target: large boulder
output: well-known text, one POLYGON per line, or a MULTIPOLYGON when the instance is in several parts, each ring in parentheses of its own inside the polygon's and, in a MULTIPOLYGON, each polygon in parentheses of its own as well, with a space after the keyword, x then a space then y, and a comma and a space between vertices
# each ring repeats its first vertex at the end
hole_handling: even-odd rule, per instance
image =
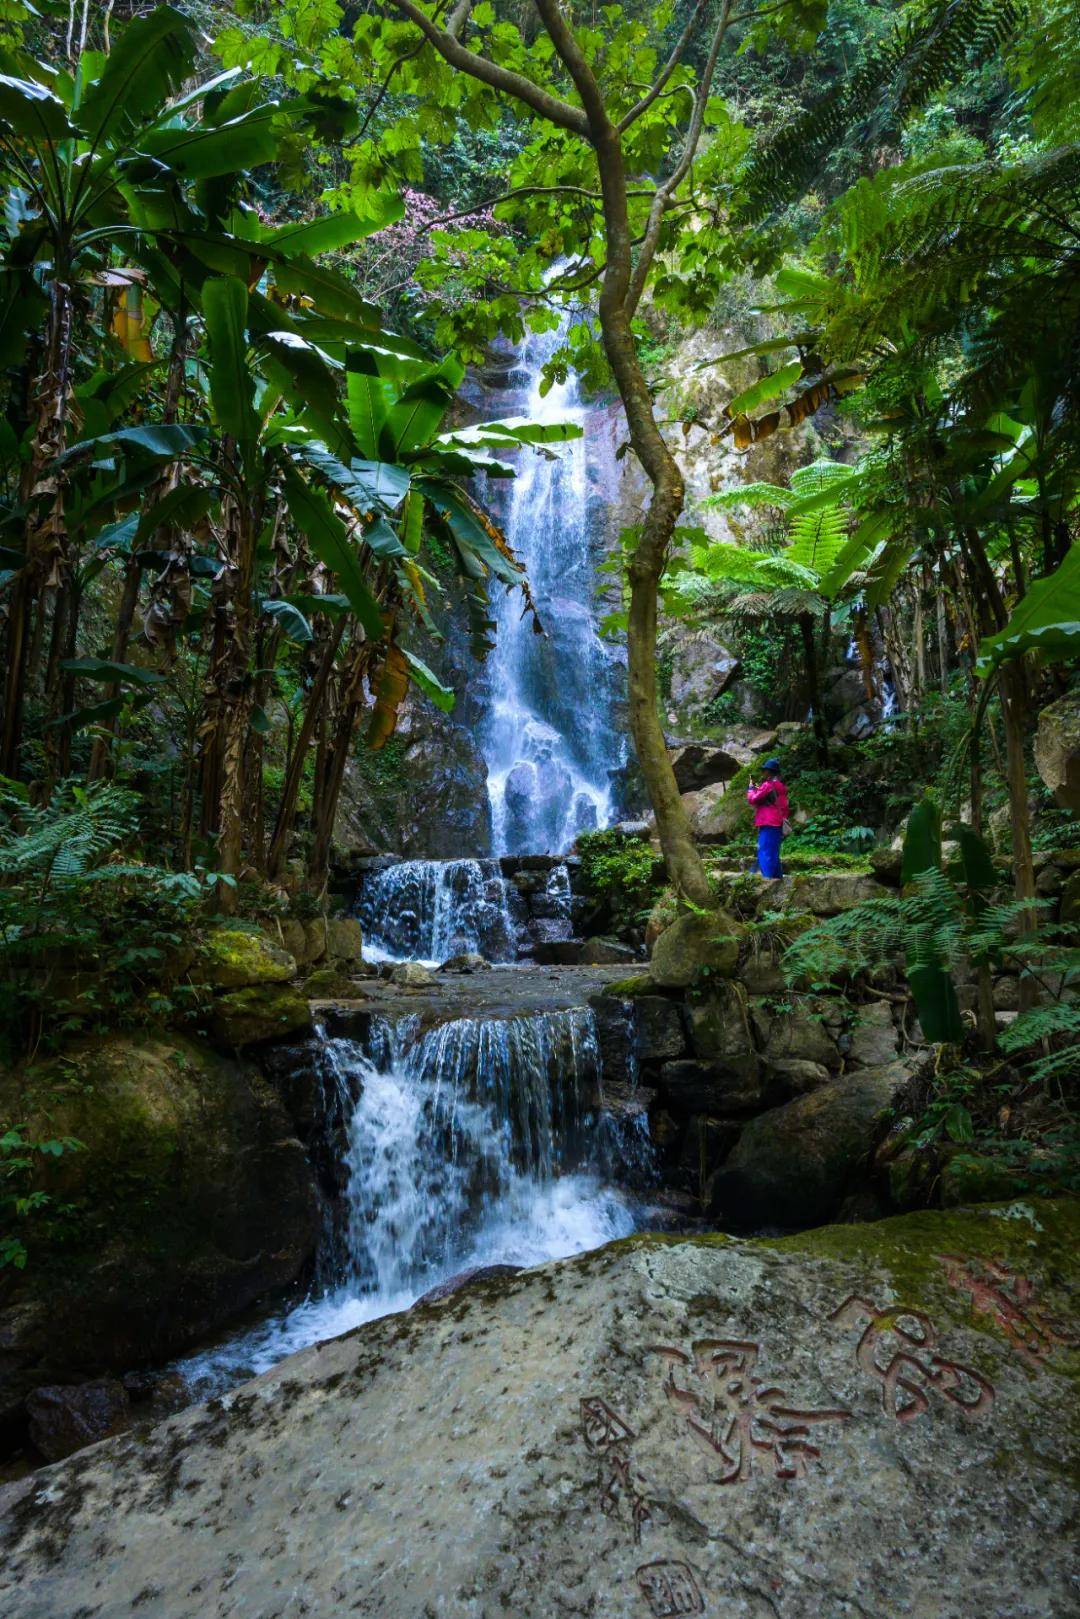
POLYGON ((296 975, 297 963, 294 956, 260 932, 227 927, 210 930, 199 943, 194 970, 195 978, 216 990, 229 990, 288 981, 296 975))
POLYGON ((210 1017, 210 1028, 215 1041, 228 1050, 236 1050, 273 1040, 283 1039, 307 1032, 313 1022, 308 998, 290 984, 268 983, 247 986, 221 995, 215 1000, 210 1017))
POLYGON ((7 1487, 0 1517, 0 1606, 7 1619, 52 1619, 93 1611, 99 1619, 204 1619, 210 1615, 361 1614, 448 1619, 589 1615, 591 1619, 812 1619, 915 1619, 1048 1619, 1074 1612, 1076 1432, 1070 1292, 1080 1281, 1080 1205, 1063 1201, 917 1214, 775 1241, 648 1235, 512 1276, 489 1276, 443 1300, 373 1322, 296 1356, 223 1400, 179 1414, 143 1437, 125 1436, 7 1487))
POLYGON ((670 743, 672 767, 680 793, 684 794, 730 780, 741 767, 741 762, 724 748, 699 742, 670 743))
POLYGON ((672 659, 670 692, 672 705, 678 710, 694 711, 703 708, 729 688, 739 669, 739 659, 712 635, 704 633, 680 636, 675 645, 672 659))
POLYGON ((1042 779, 1053 795, 1058 806, 1080 814, 1080 694, 1074 691, 1041 710, 1034 745, 1035 764, 1042 779))
POLYGON ((27 1228, 28 1262, 24 1272, 0 1271, 0 1413, 31 1387, 165 1359, 239 1314, 258 1296, 296 1281, 313 1252, 319 1229, 318 1201, 312 1175, 285 1109, 271 1084, 252 1065, 227 1058, 189 1037, 139 1032, 83 1042, 68 1049, 62 1062, 37 1064, 32 1074, 0 1079, 0 1119, 25 1123, 31 1136, 74 1137, 83 1149, 42 1161, 37 1186, 54 1200, 27 1228))
POLYGON ((743 929, 735 919, 726 913, 718 911, 709 913, 692 913, 681 916, 660 934, 653 946, 649 972, 654 984, 661 988, 686 988, 703 977, 732 977, 737 966, 743 929))
POLYGON ((51 1461, 59 1460, 84 1447, 123 1431, 131 1421, 130 1401, 123 1384, 117 1380, 105 1379, 67 1386, 43 1386, 35 1388, 26 1400, 30 1442, 41 1455, 51 1461))
POLYGON ((840 1053, 834 1033, 839 1015, 836 1002, 794 995, 784 1002, 758 1001, 751 1006, 751 1016, 758 1047, 771 1064, 797 1058, 821 1064, 830 1069, 840 1065, 840 1053))
POLYGON ((866 1070, 835 1080, 751 1120, 711 1186, 712 1213, 736 1227, 804 1227, 822 1223, 835 1213, 863 1170, 886 1127, 893 1102, 909 1075, 900 1064, 866 1070))
POLYGON ((770 883, 764 888, 759 902, 761 909, 782 909, 809 913, 818 917, 830 917, 846 911, 868 900, 890 897, 890 890, 869 875, 847 872, 801 873, 784 877, 777 883, 770 883))

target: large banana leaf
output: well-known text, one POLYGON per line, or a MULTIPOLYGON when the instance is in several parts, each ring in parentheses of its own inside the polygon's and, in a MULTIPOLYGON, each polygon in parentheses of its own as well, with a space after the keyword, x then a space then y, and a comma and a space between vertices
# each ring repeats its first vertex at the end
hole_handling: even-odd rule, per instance
POLYGON ((486 569, 510 585, 521 585, 524 581, 524 572, 511 555, 503 537, 495 526, 463 492, 436 480, 418 479, 415 484, 447 525, 458 548, 468 554, 478 566, 475 570, 469 568, 465 556, 466 571, 476 578, 482 578, 486 569))
POLYGON ((940 966, 923 965, 908 968, 906 977, 915 1005, 923 1035, 928 1042, 958 1044, 963 1040, 964 1029, 954 983, 948 970, 940 966))
POLYGON ((378 605, 363 577, 357 551, 344 524, 333 510, 326 496, 305 482, 290 466, 284 472, 285 496, 292 519, 307 538, 314 552, 335 574, 356 615, 369 637, 379 640, 383 634, 383 621, 378 605))
POLYGON ((251 441, 258 436, 259 421, 254 402, 254 380, 248 365, 247 319, 248 295, 246 284, 234 276, 208 279, 202 290, 202 302, 210 353, 210 393, 216 419, 222 430, 240 440, 251 441))
POLYGON ((380 448, 384 459, 396 461, 426 447, 437 432, 451 400, 464 375, 464 366, 452 353, 439 365, 411 382, 401 393, 390 409, 380 436, 380 448))
POLYGON ((418 656, 403 648, 402 652, 409 669, 410 676, 422 691, 444 712, 452 712, 456 700, 453 690, 443 685, 429 668, 418 656))
POLYGON ((328 482, 337 487, 350 504, 362 512, 374 508, 389 512, 396 508, 409 491, 411 475, 408 469, 387 463, 355 459, 347 465, 332 455, 320 443, 299 443, 293 452, 320 473, 328 482))
POLYGON ((981 642, 976 665, 977 673, 985 679, 993 674, 1002 662, 1036 651, 1048 662, 1068 661, 1080 655, 1080 544, 1074 544, 1054 573, 1033 583, 1014 611, 1004 628, 981 642))
POLYGON ((563 443, 583 437, 583 429, 580 424, 572 422, 544 423, 531 421, 526 418, 511 418, 503 420, 481 422, 440 435, 431 442, 434 449, 484 447, 504 449, 511 444, 525 445, 563 443))
POLYGON ((725 408, 725 413, 729 419, 745 414, 778 397, 799 380, 803 373, 803 367, 800 361, 793 361, 756 382, 729 401, 725 408))
POLYGON ((366 200, 367 208, 363 216, 351 211, 337 212, 315 220, 289 223, 274 230, 267 240, 286 253, 298 252, 314 255, 347 247, 403 217, 405 204, 396 192, 373 192, 366 200))
POLYGON ((6 75, 0 75, 0 123, 8 126, 17 134, 28 139, 49 143, 71 138, 74 134, 64 103, 46 87, 34 82, 6 75))
POLYGON ((134 19, 123 31, 107 58, 99 79, 89 87, 76 110, 78 125, 98 150, 140 121, 155 114, 191 73, 195 55, 195 42, 190 23, 171 6, 161 6, 147 16, 134 19))
POLYGON ((150 130, 139 137, 138 151, 165 165, 177 175, 189 179, 215 178, 271 162, 276 155, 280 143, 273 124, 282 110, 277 102, 270 102, 220 127, 198 124, 193 126, 150 130))
POLYGON ((937 804, 926 796, 913 809, 909 815, 905 831, 902 853, 901 880, 905 885, 925 870, 940 867, 942 846, 940 813, 937 804))
POLYGON ((362 371, 355 364, 354 357, 351 353, 347 365, 346 388, 346 406, 352 432, 358 449, 362 456, 375 460, 379 458, 381 434, 389 413, 390 397, 388 385, 381 378, 362 371))
POLYGON ((121 662, 90 657, 61 660, 61 666, 64 671, 84 679, 105 681, 118 684, 130 684, 142 687, 156 686, 165 683, 166 677, 160 672, 121 662))

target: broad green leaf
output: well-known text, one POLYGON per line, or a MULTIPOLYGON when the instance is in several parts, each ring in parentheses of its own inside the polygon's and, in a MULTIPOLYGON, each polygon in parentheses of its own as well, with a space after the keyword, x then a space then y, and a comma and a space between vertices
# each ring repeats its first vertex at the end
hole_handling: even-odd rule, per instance
POLYGON ((974 894, 985 894, 992 890, 1000 881, 990 850, 985 840, 966 824, 960 824, 951 829, 958 846, 956 861, 961 879, 969 891, 974 894))
POLYGON ((113 144, 122 131, 157 113, 191 73, 195 57, 195 40, 190 23, 176 10, 164 4, 148 15, 134 19, 119 34, 97 82, 86 93, 77 112, 78 124, 94 145, 113 144))
POLYGON ((409 554, 395 531, 384 517, 380 517, 364 530, 363 539, 373 554, 380 558, 404 557, 409 554))
POLYGON ((174 424, 161 424, 120 429, 97 438, 80 442, 72 446, 58 459, 65 460, 113 446, 125 451, 144 453, 156 459, 173 460, 182 458, 201 448, 209 438, 209 429, 200 425, 174 424))
POLYGON ((308 616, 321 612, 330 617, 336 618, 349 611, 348 599, 342 594, 291 593, 287 600, 301 612, 308 616))
POLYGON ((444 712, 448 713, 453 710, 456 700, 453 690, 443 685, 425 663, 418 657, 403 647, 401 650, 408 666, 410 676, 420 689, 444 712))
POLYGON ((904 837, 901 867, 901 884, 907 884, 923 871, 941 866, 941 830, 940 813, 935 802, 927 796, 915 806, 909 815, 904 837))
POLYGON ((984 679, 993 674, 1002 662, 1036 651, 1047 662, 1067 661, 1080 656, 1080 544, 1074 544, 1054 573, 1032 583, 1003 629, 981 641, 976 666, 977 673, 984 679))
POLYGON ((241 440, 255 440, 259 430, 259 420, 254 403, 254 379, 248 365, 247 316, 248 297, 246 285, 239 278, 223 277, 209 279, 202 288, 202 303, 210 351, 210 393, 216 419, 222 430, 241 440))
POLYGON ((906 975, 924 1037, 930 1043, 961 1043, 964 1033, 964 1028, 952 975, 944 968, 930 965, 909 968, 906 975))
POLYGON ((432 441, 433 448, 457 448, 480 447, 505 448, 510 444, 548 444, 568 442, 583 437, 583 426, 574 422, 547 423, 533 422, 524 417, 478 423, 440 435, 432 441))
POLYGON ((164 684, 167 677, 160 672, 121 662, 90 657, 62 660, 61 667, 67 672, 85 679, 106 681, 119 684, 129 684, 146 687, 164 684))
POLYGON ((373 508, 391 512, 398 506, 409 490, 411 475, 408 469, 387 463, 355 459, 346 464, 329 453, 320 443, 295 445, 294 453, 315 469, 330 483, 336 486, 351 505, 363 512, 373 508))
POLYGON ((0 370, 21 363, 29 336, 40 324, 47 309, 46 299, 30 274, 19 270, 0 268, 0 370))
POLYGON ((199 124, 191 127, 156 129, 139 136, 138 151, 165 165, 176 174, 188 179, 200 180, 235 174, 274 161, 280 141, 274 130, 274 122, 280 111, 278 103, 269 103, 220 127, 199 124))
POLYGON ((310 623, 294 601, 287 598, 265 598, 261 599, 261 611, 275 620, 280 626, 287 639, 298 644, 308 644, 314 639, 310 623))
POLYGON ((159 501, 144 509, 139 519, 135 539, 137 545, 144 545, 160 527, 175 528, 191 528, 207 514, 216 499, 213 490, 197 484, 182 484, 169 492, 159 501))
POLYGON ((370 205, 370 212, 360 215, 354 212, 335 212, 311 221, 301 221, 281 226, 271 233, 267 240, 286 254, 292 251, 315 255, 347 247, 403 217, 404 205, 400 196, 392 192, 371 193, 366 200, 370 205))
POLYGON ((370 638, 382 639, 383 625, 380 610, 363 577, 356 548, 344 524, 333 510, 325 495, 308 484, 289 466, 284 473, 285 496, 292 519, 306 536, 315 553, 335 574, 357 617, 370 638))
POLYGON ((444 359, 439 366, 418 377, 401 392, 389 411, 380 436, 381 452, 386 459, 397 460, 428 445, 437 432, 451 400, 464 375, 464 367, 455 355, 451 354, 444 359))
POLYGON ((357 368, 354 355, 350 354, 347 367, 346 388, 346 404, 351 429, 358 449, 362 456, 374 459, 379 457, 381 435, 388 416, 391 402, 388 384, 379 377, 371 375, 357 368))
POLYGON ((802 362, 794 361, 754 383, 730 400, 725 407, 725 414, 730 418, 746 414, 775 399, 800 379, 803 373, 802 362))
POLYGON ((471 576, 480 579, 487 569, 509 585, 521 584, 523 571, 503 553, 494 537, 482 523, 478 510, 463 492, 441 482, 422 478, 413 483, 444 520, 463 555, 462 560, 471 576))
POLYGON ((267 735, 271 728, 269 719, 264 709, 258 705, 253 705, 249 720, 251 730, 261 735, 267 735))
POLYGON ((18 135, 36 142, 54 144, 73 137, 75 133, 70 123, 64 103, 48 88, 35 82, 0 74, 0 124, 6 125, 18 135))

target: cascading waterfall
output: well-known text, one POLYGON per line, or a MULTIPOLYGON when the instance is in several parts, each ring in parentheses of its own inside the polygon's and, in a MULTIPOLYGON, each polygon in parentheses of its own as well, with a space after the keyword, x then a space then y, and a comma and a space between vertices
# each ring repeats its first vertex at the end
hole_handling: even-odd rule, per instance
POLYGON ((366 877, 356 909, 365 937, 365 954, 369 960, 415 960, 438 964, 463 951, 477 951, 491 961, 505 962, 517 959, 517 930, 510 909, 511 897, 496 860, 460 860, 446 861, 406 860, 366 877))
POLYGON ((205 1397, 266 1368, 299 1349, 410 1304, 436 1283, 471 1266, 505 1263, 531 1265, 585 1251, 635 1230, 641 1216, 630 1195, 612 1184, 613 1169, 647 1171, 649 1144, 642 1120, 598 1125, 594 1111, 602 1070, 593 1013, 584 1009, 503 1020, 460 1019, 423 1031, 417 1019, 374 1019, 365 1042, 322 1036, 323 1111, 329 1121, 345 1119, 339 1196, 329 1202, 313 1290, 300 1305, 177 1365, 193 1397, 205 1397))
POLYGON ((507 401, 529 420, 580 423, 588 436, 560 447, 554 460, 536 456, 522 460, 507 494, 503 520, 509 541, 526 568, 545 635, 537 635, 516 594, 501 592, 492 599, 497 628, 486 714, 478 737, 488 767, 495 853, 566 852, 579 832, 608 825, 613 815, 612 774, 624 760, 625 746, 612 721, 617 668, 612 651, 597 634, 594 609, 593 521, 609 508, 602 482, 614 480, 614 444, 589 429, 599 426, 599 416, 586 408, 572 379, 541 394, 542 367, 566 339, 565 320, 556 330, 529 338, 517 362, 523 386, 507 401))

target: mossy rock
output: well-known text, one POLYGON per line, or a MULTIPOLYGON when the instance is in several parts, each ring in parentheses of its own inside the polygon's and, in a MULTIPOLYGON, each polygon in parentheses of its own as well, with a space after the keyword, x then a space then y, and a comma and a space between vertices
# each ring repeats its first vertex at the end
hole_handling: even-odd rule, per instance
POLYGON ((198 980, 217 990, 241 989, 250 986, 287 982, 297 974, 297 963, 293 955, 274 943, 263 934, 234 928, 213 929, 200 941, 194 971, 198 980))
POLYGON ((291 985, 279 983, 265 983, 237 989, 217 998, 211 1016, 211 1030, 216 1040, 230 1051, 304 1032, 310 1029, 312 1020, 308 998, 291 985))
POLYGON ((605 986, 604 991, 607 995, 624 998, 632 998, 636 996, 647 996, 655 993, 656 985, 649 973, 641 973, 610 982, 605 986))
POLYGON ((673 989, 686 988, 705 976, 730 977, 735 973, 745 930, 729 913, 718 911, 702 914, 694 913, 681 916, 659 936, 654 946, 648 972, 655 987, 673 989))
POLYGON ((311 1000, 349 1000, 358 998, 363 992, 356 982, 348 976, 346 972, 334 967, 324 967, 318 969, 308 977, 303 986, 303 993, 311 1000))
POLYGON ((295 1282, 314 1249, 319 1227, 318 1197, 309 1165, 277 1093, 253 1065, 232 1059, 189 1037, 139 1032, 80 1042, 30 1075, 0 1077, 0 1124, 25 1123, 31 1135, 75 1137, 83 1149, 40 1161, 36 1186, 54 1200, 44 1216, 27 1225, 28 1264, 24 1272, 0 1272, 0 1410, 35 1384, 162 1360, 228 1321, 263 1293, 295 1282))
POLYGON ((362 935, 360 922, 356 918, 348 917, 333 917, 326 920, 326 953, 330 958, 346 962, 359 962, 362 958, 362 935))

